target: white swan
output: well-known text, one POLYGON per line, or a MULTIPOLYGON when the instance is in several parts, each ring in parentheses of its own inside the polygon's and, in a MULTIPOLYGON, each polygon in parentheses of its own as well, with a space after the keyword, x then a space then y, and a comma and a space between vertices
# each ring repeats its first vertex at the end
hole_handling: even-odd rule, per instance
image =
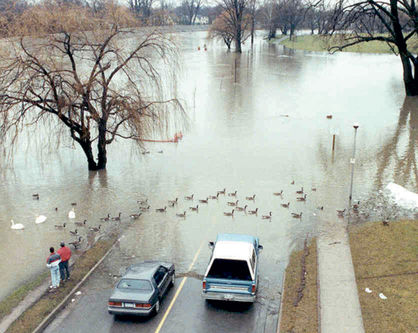
POLYGON ((24 225, 20 223, 15 224, 12 218, 11 222, 12 226, 11 225, 11 229, 20 230, 24 229, 24 225))
POLYGON ((43 215, 40 215, 36 218, 35 223, 37 224, 44 223, 46 221, 47 217, 43 215))
POLYGON ((75 214, 74 210, 73 208, 70 212, 69 210, 68 216, 70 219, 74 219, 76 217, 75 214))

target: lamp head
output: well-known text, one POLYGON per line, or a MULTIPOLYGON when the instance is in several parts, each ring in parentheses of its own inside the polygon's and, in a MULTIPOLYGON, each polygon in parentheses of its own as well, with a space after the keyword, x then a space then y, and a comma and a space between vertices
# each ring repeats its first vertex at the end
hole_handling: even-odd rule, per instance
POLYGON ((359 125, 358 123, 354 123, 353 126, 354 129, 358 129, 359 125))

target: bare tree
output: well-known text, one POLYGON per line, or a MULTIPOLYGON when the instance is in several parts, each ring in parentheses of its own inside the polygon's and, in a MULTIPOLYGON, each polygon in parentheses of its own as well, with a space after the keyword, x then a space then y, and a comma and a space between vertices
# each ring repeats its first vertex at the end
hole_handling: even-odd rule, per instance
POLYGON ((223 41, 229 50, 231 49, 231 45, 235 35, 234 36, 234 31, 228 24, 228 18, 226 13, 223 13, 217 17, 216 18, 210 27, 208 34, 208 37, 212 39, 219 39, 223 41))
POLYGON ((151 15, 152 8, 154 0, 128 0, 128 4, 131 11, 135 13, 138 17, 141 17, 145 19, 149 18, 151 15))
POLYGON ((368 0, 363 1, 345 2, 341 10, 336 12, 334 16, 334 21, 340 31, 338 31, 338 44, 331 47, 331 51, 340 51, 347 47, 361 43, 373 41, 380 41, 385 42, 391 47, 392 51, 400 57, 403 68, 403 78, 405 90, 407 96, 418 96, 418 67, 417 48, 413 49, 411 39, 412 37, 418 38, 418 12, 416 6, 415 0, 386 0, 382 1, 368 0), (380 28, 374 24, 370 24, 374 20, 380 23, 380 28), (383 24, 385 30, 385 34, 381 34, 381 28, 383 24))
POLYGON ((193 25, 200 10, 203 2, 202 0, 183 0, 181 8, 182 7, 184 11, 187 18, 187 22, 189 25, 193 25))
POLYGON ((89 170, 105 169, 107 162, 107 146, 119 138, 134 140, 140 144, 142 138, 155 132, 162 133, 168 128, 170 112, 179 110, 183 115, 183 108, 176 99, 166 97, 161 85, 160 72, 174 66, 164 66, 164 62, 174 58, 175 48, 172 42, 164 35, 153 29, 141 28, 140 33, 126 26, 137 23, 127 10, 119 6, 108 4, 102 17, 94 16, 89 9, 75 6, 36 5, 18 20, 22 24, 12 33, 17 37, 9 41, 9 53, 1 55, 0 68, 0 140, 13 146, 19 134, 30 126, 45 125, 44 131, 53 130, 62 136, 69 136, 80 145, 87 159, 89 170), (96 162, 94 148, 97 154, 96 162))
POLYGON ((236 52, 241 53, 242 51, 242 47, 241 45, 244 40, 244 34, 248 20, 245 22, 244 17, 247 13, 250 0, 219 0, 218 4, 226 14, 225 17, 227 24, 231 28, 234 33, 235 49, 236 52))

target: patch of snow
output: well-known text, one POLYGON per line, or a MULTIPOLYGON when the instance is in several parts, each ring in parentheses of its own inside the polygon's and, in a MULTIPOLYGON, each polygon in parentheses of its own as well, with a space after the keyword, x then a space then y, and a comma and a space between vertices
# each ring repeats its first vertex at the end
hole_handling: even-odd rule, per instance
POLYGON ((381 299, 385 300, 388 298, 382 293, 380 293, 379 296, 381 299))
POLYGON ((408 190, 401 186, 394 183, 390 183, 386 186, 385 191, 392 200, 398 205, 403 208, 410 209, 414 209, 418 208, 418 194, 413 192, 408 191, 408 190))
POLYGON ((368 293, 372 293, 372 290, 368 288, 365 288, 365 292, 368 293))

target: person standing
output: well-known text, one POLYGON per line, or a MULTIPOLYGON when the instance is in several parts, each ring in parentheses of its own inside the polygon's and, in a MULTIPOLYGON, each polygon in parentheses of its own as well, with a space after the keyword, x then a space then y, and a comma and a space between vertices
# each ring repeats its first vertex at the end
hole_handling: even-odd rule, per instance
POLYGON ((72 253, 70 248, 66 246, 64 242, 59 243, 61 247, 57 252, 61 258, 61 263, 60 261, 59 266, 61 281, 68 280, 70 279, 70 275, 68 266, 72 253))
POLYGON ((50 270, 51 276, 51 284, 50 288, 51 288, 55 289, 59 287, 60 281, 59 263, 61 262, 61 258, 59 254, 55 253, 55 249, 52 247, 50 247, 50 254, 48 258, 47 259, 47 266, 50 270))

